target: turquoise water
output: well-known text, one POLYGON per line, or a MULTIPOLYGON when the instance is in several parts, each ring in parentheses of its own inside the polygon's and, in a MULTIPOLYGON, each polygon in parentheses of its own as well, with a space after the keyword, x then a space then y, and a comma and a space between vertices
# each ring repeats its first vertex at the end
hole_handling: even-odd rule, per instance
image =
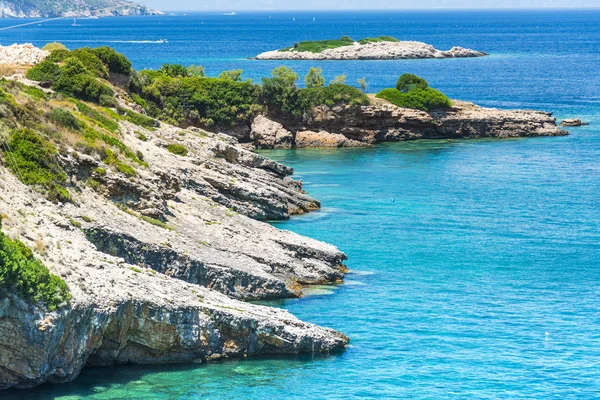
MULTIPOLYGON (((379 145, 370 149, 271 151, 263 153, 294 168, 310 193, 323 201, 323 210, 276 224, 280 227, 332 243, 348 254, 350 272, 344 285, 315 289, 306 298, 276 303, 303 319, 344 331, 353 341, 345 353, 328 357, 268 358, 203 365, 146 367, 133 366, 85 370, 77 381, 69 385, 45 387, 20 395, 24 398, 98 399, 293 398, 600 398, 600 128, 600 12, 584 12, 468 13, 391 13, 399 22, 383 33, 442 43, 462 44, 496 54, 488 58, 469 60, 433 60, 390 63, 352 62, 341 64, 348 74, 364 75, 381 87, 400 70, 419 72, 451 95, 501 107, 529 107, 556 111, 559 117, 579 116, 591 122, 591 126, 573 129, 570 137, 442 142, 427 141, 379 145)), ((369 21, 390 27, 382 13, 317 15, 317 22, 328 18, 333 22, 315 27, 306 22, 302 35, 321 37, 373 30, 369 21)), ((236 64, 247 42, 227 45, 218 58, 210 49, 197 55, 213 67, 236 64)), ((215 27, 213 41, 236 35, 237 23, 224 21, 221 31, 215 27)), ((138 66, 160 61, 164 54, 156 54, 157 60, 144 62, 143 45, 129 52, 138 66)), ((291 39, 291 32, 261 44, 265 50, 291 39)), ((243 16, 261 27, 266 13, 243 16)), ((259 73, 273 66, 243 60, 259 73)), ((259 31, 247 41, 265 41, 269 32, 259 31)), ((158 37, 176 37, 172 31, 156 31, 158 37)), ((181 46, 196 47, 181 33, 181 46)), ((341 65, 322 63, 332 70, 341 65)), ((290 63, 299 69, 304 63, 290 63)))

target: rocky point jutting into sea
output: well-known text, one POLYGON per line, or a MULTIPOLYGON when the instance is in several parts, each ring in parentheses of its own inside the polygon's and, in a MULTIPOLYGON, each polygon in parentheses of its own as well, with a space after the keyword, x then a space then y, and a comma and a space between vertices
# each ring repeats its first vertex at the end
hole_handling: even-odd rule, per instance
MULTIPOLYGON (((270 226, 263 220, 283 219, 320 208, 320 203, 303 192, 291 177, 293 170, 243 148, 235 137, 190 126, 178 127, 144 116, 123 82, 133 78, 118 71, 124 64, 130 73, 128 61, 108 48, 69 53, 57 64, 44 66, 62 81, 49 83, 33 73, 28 80, 18 73, 0 82, 0 105, 2 136, 5 141, 0 166, 0 209, 3 233, 33 250, 26 259, 38 258, 48 270, 66 283, 70 296, 53 308, 31 298, 19 282, 5 285, 0 300, 0 388, 29 388, 46 382, 59 383, 75 379, 84 366, 192 362, 265 354, 325 353, 345 348, 349 339, 340 332, 300 321, 285 310, 251 304, 244 301, 301 296, 301 285, 339 283, 344 279, 346 255, 334 246, 270 226), (89 72, 77 58, 96 60, 97 72, 89 72), (81 85, 71 92, 65 90, 74 78, 81 85), (79 92, 85 83, 95 91, 79 92), (106 56, 111 62, 98 68, 106 56)), ((565 134, 548 113, 486 109, 457 101, 451 109, 427 113, 393 106, 377 98, 370 105, 316 106, 310 117, 290 120, 263 111, 253 118, 253 123, 236 131, 237 138, 256 147, 368 145, 381 141, 426 138, 548 136, 565 134)), ((221 79, 217 84, 240 85, 221 79)))

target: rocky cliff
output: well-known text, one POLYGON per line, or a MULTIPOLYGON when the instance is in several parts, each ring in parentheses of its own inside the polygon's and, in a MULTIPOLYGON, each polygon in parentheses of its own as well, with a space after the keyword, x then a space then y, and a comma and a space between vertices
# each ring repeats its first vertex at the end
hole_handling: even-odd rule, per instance
POLYGON ((108 112, 92 104, 86 105, 20 83, 3 81, 0 92, 3 140, 7 138, 7 126, 28 124, 51 134, 57 145, 56 163, 65 173, 69 200, 58 203, 37 186, 23 184, 25 170, 14 170, 15 147, 0 158, 0 212, 3 217, 3 232, 30 247, 49 270, 67 283, 72 299, 52 312, 3 288, 0 297, 0 388, 27 388, 46 382, 64 382, 74 379, 84 366, 128 363, 202 362, 221 358, 280 353, 328 352, 343 348, 349 339, 337 332, 300 321, 286 311, 240 301, 300 296, 301 284, 338 282, 343 280, 345 255, 333 246, 272 227, 259 219, 278 219, 319 208, 319 202, 298 191, 289 168, 238 147, 232 137, 195 130, 185 130, 164 124, 150 129, 118 118, 115 134, 101 129, 98 120, 108 127, 108 112), (133 172, 106 147, 102 158, 94 150, 93 130, 117 151, 143 158, 133 172), (60 116, 71 115, 81 121, 67 129, 63 119, 41 120, 60 107, 60 116), (186 149, 185 153, 173 151, 174 144, 186 149), (87 137, 81 136, 84 123, 87 137), (45 128, 34 120, 45 121, 45 128))
POLYGON ((310 116, 299 120, 271 117, 277 121, 270 121, 263 117, 257 118, 247 139, 259 148, 316 147, 347 147, 366 146, 381 142, 424 139, 500 138, 540 136, 560 136, 569 134, 556 125, 556 120, 551 113, 528 110, 504 110, 480 107, 474 104, 460 101, 453 101, 453 106, 448 109, 429 112, 398 107, 382 100, 372 98, 372 105, 364 106, 316 107, 310 116), (279 139, 286 138, 284 142, 279 139))

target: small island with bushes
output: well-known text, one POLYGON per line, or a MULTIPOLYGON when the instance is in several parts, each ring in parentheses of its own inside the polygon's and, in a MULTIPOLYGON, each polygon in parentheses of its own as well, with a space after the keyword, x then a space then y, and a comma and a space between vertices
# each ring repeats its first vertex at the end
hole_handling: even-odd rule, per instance
POLYGON ((447 51, 439 50, 433 46, 422 42, 410 41, 403 41, 391 36, 384 36, 361 39, 357 41, 348 36, 343 36, 339 39, 333 40, 307 41, 296 43, 292 46, 277 50, 264 52, 256 56, 256 60, 383 60, 406 59, 447 58, 479 57, 487 55, 483 52, 456 46, 447 51))

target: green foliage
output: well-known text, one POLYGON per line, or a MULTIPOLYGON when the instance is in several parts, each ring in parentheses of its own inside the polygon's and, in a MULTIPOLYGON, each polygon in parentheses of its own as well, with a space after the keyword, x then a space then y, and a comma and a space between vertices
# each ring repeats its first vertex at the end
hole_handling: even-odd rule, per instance
POLYGON ((284 48, 279 51, 292 51, 305 52, 320 53, 327 49, 332 49, 345 46, 351 45, 355 42, 353 39, 347 36, 343 36, 338 40, 332 40, 310 41, 301 42, 291 48, 284 48))
POLYGON ((330 83, 331 84, 345 84, 346 82, 346 75, 344 74, 342 74, 335 77, 334 78, 330 83))
POLYGON ((122 115, 124 115, 127 120, 135 124, 146 128, 153 129, 157 127, 157 121, 149 117, 139 113, 133 111, 129 109, 119 107, 117 110, 122 115))
POLYGON ((89 106, 83 103, 78 101, 76 104, 79 112, 91 119, 99 125, 105 129, 111 132, 115 132, 119 126, 117 122, 112 119, 105 116, 105 115, 89 106))
POLYGON ((290 68, 283 66, 272 69, 272 78, 263 78, 263 83, 262 90, 264 100, 271 109, 278 110, 283 113, 287 113, 296 116, 300 116, 302 111, 298 97, 298 90, 295 83, 298 79, 298 75, 290 68))
POLYGON ((87 47, 71 51, 70 56, 78 59, 82 63, 86 70, 100 78, 108 78, 108 69, 100 59, 96 55, 93 50, 87 47))
POLYGON ((165 223, 161 221, 144 215, 140 215, 139 218, 146 222, 147 222, 153 225, 158 226, 164 229, 171 230, 173 229, 165 223))
POLYGON ((406 73, 400 76, 396 84, 396 89, 400 91, 405 93, 414 90, 420 90, 429 88, 428 82, 424 79, 412 74, 406 73))
POLYGON ((127 164, 118 161, 114 163, 118 171, 128 176, 133 177, 137 175, 135 169, 127 164))
POLYGON ((326 105, 330 107, 338 105, 368 105, 369 101, 368 97, 358 89, 344 84, 332 84, 321 88, 309 88, 300 90, 300 103, 303 107, 305 111, 309 111, 313 107, 321 105, 326 105))
POLYGON ((312 67, 309 71, 305 77, 305 84, 307 88, 321 87, 325 84, 325 80, 322 74, 322 68, 316 68, 312 67))
POLYGON ((65 282, 57 276, 50 273, 46 267, 37 259, 33 255, 32 251, 19 241, 10 239, 1 231, 2 225, 0 217, 0 293, 13 292, 30 301, 44 305, 50 311, 54 311, 62 303, 70 300, 71 296, 65 282))
POLYGON ((52 86, 56 90, 81 99, 92 101, 98 103, 102 95, 113 96, 114 94, 112 89, 98 80, 95 76, 88 72, 79 59, 72 57, 65 60, 65 66, 61 68, 61 75, 54 81, 52 86))
POLYGON ((23 183, 30 185, 38 185, 47 190, 47 197, 53 201, 70 201, 71 198, 67 190, 63 186, 67 180, 67 176, 57 160, 57 153, 53 146, 34 131, 29 129, 21 129, 12 132, 9 141, 9 147, 10 151, 5 151, 5 156, 9 160, 6 164, 23 183))
POLYGON ((130 75, 132 65, 130 61, 122 54, 117 52, 113 49, 106 46, 90 49, 106 66, 110 72, 125 75, 130 75))
POLYGON ((157 71, 169 77, 188 77, 188 69, 182 65, 178 64, 165 64, 157 71))
POLYGON ((50 114, 50 119, 53 121, 66 128, 74 130, 79 131, 83 128, 83 124, 69 111, 61 108, 53 108, 50 114))
POLYGON ((203 67, 199 65, 198 66, 192 65, 190 65, 187 69, 187 73, 189 77, 203 77, 205 76, 205 72, 203 67))
POLYGON ((226 79, 190 77, 170 77, 158 71, 141 71, 140 76, 140 86, 137 90, 144 101, 146 111, 152 116, 173 124, 183 126, 190 125, 223 128, 229 128, 239 123, 250 121, 260 107, 258 103, 260 87, 247 82, 237 82, 226 79))
POLYGON ((59 62, 63 61, 64 60, 69 57, 71 53, 69 50, 65 49, 56 49, 58 50, 51 51, 50 55, 45 59, 46 61, 59 62))
POLYGON ((379 37, 369 38, 365 38, 358 41, 362 45, 370 43, 383 42, 399 42, 401 41, 391 36, 381 36, 379 37))
POLYGON ((45 60, 28 70, 26 76, 27 78, 35 81, 44 82, 48 81, 52 82, 56 80, 60 76, 61 72, 61 68, 57 64, 49 60, 45 60))
POLYGON ((236 69, 238 70, 227 70, 222 72, 219 76, 220 79, 225 79, 230 80, 236 82, 238 82, 242 80, 242 75, 243 71, 240 69, 236 69))
POLYGON ((358 83, 360 87, 364 94, 364 92, 365 92, 368 85, 368 84, 365 77, 357 79, 357 83, 358 83))
POLYGON ((188 150, 185 146, 178 144, 170 144, 167 146, 167 150, 172 153, 178 155, 182 156, 186 156, 188 154, 188 150))
POLYGON ((48 43, 42 47, 42 50, 48 51, 52 52, 58 50, 67 50, 66 45, 65 47, 62 43, 56 42, 51 42, 53 43, 48 43))
POLYGON ((396 89, 393 89, 385 89, 378 93, 376 97, 384 99, 399 107, 417 109, 425 111, 429 111, 434 109, 447 108, 451 106, 451 101, 442 93, 437 90, 431 88, 421 89, 417 89, 407 92, 401 92, 396 89))

